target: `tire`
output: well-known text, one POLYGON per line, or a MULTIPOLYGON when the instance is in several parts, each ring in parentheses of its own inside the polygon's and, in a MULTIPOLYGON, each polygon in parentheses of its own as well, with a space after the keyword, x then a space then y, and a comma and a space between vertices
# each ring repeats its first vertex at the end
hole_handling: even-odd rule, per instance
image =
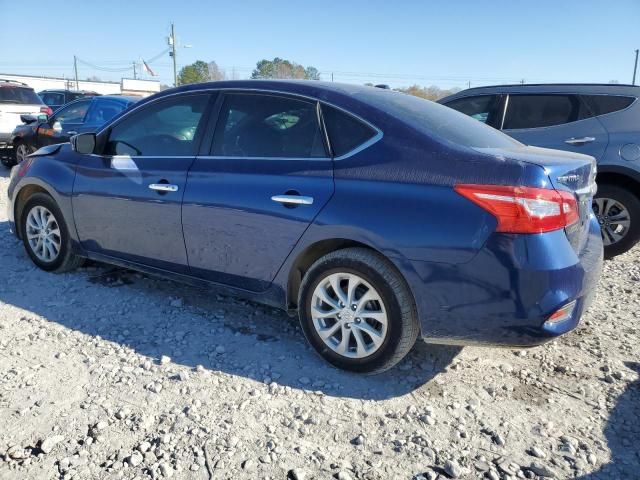
MULTIPOLYGON (((49 195, 42 193, 36 193, 29 197, 24 206, 20 220, 20 231, 24 246, 33 263, 43 270, 60 273, 76 269, 84 263, 84 259, 71 252, 71 240, 67 226, 62 213, 55 202, 49 195), (31 211, 36 217, 38 212, 45 214, 47 221, 53 216, 53 221, 46 224, 52 231, 50 237, 52 243, 56 241, 59 245, 56 256, 51 255, 51 250, 47 249, 47 254, 44 248, 35 248, 29 240, 38 229, 33 229, 34 220, 29 218, 31 211), (48 254, 50 258, 43 258, 48 254), (57 235, 52 232, 59 231, 57 235), (46 215, 47 211, 50 216, 46 215)), ((46 223, 40 217, 39 225, 46 223)), ((44 242, 41 238, 40 245, 44 242)))
POLYGON ((299 291, 298 309, 301 326, 305 336, 311 345, 326 361, 339 368, 360 373, 375 374, 388 370, 404 358, 414 345, 419 333, 419 323, 413 298, 405 281, 390 262, 376 252, 363 248, 348 248, 330 253, 317 260, 305 274, 299 291), (321 332, 336 331, 326 342, 320 337, 321 332), (349 285, 357 285, 352 296, 354 303, 348 301, 349 285), (329 304, 321 299, 327 296, 317 295, 323 291, 331 296, 329 304), (333 281, 341 291, 340 297, 331 285, 333 281), (377 300, 365 300, 364 293, 377 300), (345 300, 347 304, 340 306, 339 298, 345 300), (324 315, 329 312, 339 312, 334 315, 324 315), (374 317, 385 321, 379 323, 374 317))
POLYGON ((15 155, 15 151, 12 149, 4 148, 0 150, 0 163, 9 170, 12 167, 16 164, 15 155))
POLYGON ((36 150, 35 148, 23 142, 18 142, 14 144, 14 156, 15 164, 21 163, 27 155, 33 154, 36 150))
POLYGON ((640 199, 636 195, 626 188, 612 184, 600 184, 594 200, 593 210, 597 217, 602 229, 604 248, 604 254, 605 258, 610 259, 627 251, 633 247, 640 239, 640 199), (628 219, 628 227, 622 230, 621 238, 614 237, 610 232, 614 232, 617 225, 609 219, 620 211, 620 205, 626 210, 628 219), (612 200, 617 203, 613 203, 607 200, 612 200))

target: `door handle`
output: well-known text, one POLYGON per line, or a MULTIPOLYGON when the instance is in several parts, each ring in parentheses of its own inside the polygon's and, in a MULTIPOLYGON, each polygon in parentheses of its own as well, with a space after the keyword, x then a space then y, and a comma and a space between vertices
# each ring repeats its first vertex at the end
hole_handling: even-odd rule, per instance
POLYGON ((76 131, 68 131, 67 134, 71 136, 76 135, 79 133, 76 131))
POLYGON ((313 197, 296 195, 276 195, 271 197, 271 200, 275 202, 280 203, 287 205, 312 205, 314 200, 313 197))
POLYGON ((566 138, 565 143, 572 145, 581 145, 595 141, 595 137, 583 137, 577 138, 573 137, 568 139, 567 140, 566 138))
POLYGON ((153 183, 148 186, 149 189, 161 192, 174 192, 178 191, 179 187, 178 186, 173 184, 159 183, 153 183))

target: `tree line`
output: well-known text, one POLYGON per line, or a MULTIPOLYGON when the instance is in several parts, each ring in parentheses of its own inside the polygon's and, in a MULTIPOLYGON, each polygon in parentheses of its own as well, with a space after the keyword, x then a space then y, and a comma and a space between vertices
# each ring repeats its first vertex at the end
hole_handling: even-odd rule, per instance
MULTIPOLYGON (((253 70, 250 79, 291 79, 320 80, 320 73, 318 69, 312 66, 305 67, 295 62, 277 57, 272 60, 263 59, 258 62, 253 70)), ((199 60, 181 69, 178 76, 178 85, 224 80, 228 78, 226 72, 217 65, 215 61, 207 62, 199 60)), ((425 87, 417 85, 406 87, 396 88, 395 90, 430 100, 436 100, 461 90, 457 88, 449 89, 442 89, 436 86, 425 87)))

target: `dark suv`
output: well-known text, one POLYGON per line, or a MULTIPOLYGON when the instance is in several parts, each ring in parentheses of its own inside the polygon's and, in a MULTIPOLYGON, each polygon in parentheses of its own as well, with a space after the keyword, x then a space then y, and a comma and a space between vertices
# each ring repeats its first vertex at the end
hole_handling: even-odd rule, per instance
POLYGON ((601 226, 606 256, 611 257, 629 250, 640 238, 640 101, 640 86, 609 84, 529 84, 481 87, 468 89, 442 99, 439 102, 500 130, 528 145, 567 150, 594 156, 598 163, 598 191, 594 199, 593 208, 601 226))
POLYGON ((38 94, 45 104, 49 106, 54 111, 55 111, 64 105, 75 100, 86 97, 98 96, 99 94, 91 91, 77 90, 50 89, 39 92, 38 94))

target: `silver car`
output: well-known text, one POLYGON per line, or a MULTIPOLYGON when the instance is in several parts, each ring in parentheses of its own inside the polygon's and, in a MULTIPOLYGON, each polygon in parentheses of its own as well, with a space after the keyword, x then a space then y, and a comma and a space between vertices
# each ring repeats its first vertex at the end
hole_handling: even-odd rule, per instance
POLYGON ((609 84, 521 84, 471 88, 442 99, 439 102, 496 128, 526 144, 583 153, 595 157, 598 163, 598 191, 594 199, 593 210, 600 223, 605 247, 605 256, 609 258, 629 250, 640 238, 640 100, 640 86, 609 84))

